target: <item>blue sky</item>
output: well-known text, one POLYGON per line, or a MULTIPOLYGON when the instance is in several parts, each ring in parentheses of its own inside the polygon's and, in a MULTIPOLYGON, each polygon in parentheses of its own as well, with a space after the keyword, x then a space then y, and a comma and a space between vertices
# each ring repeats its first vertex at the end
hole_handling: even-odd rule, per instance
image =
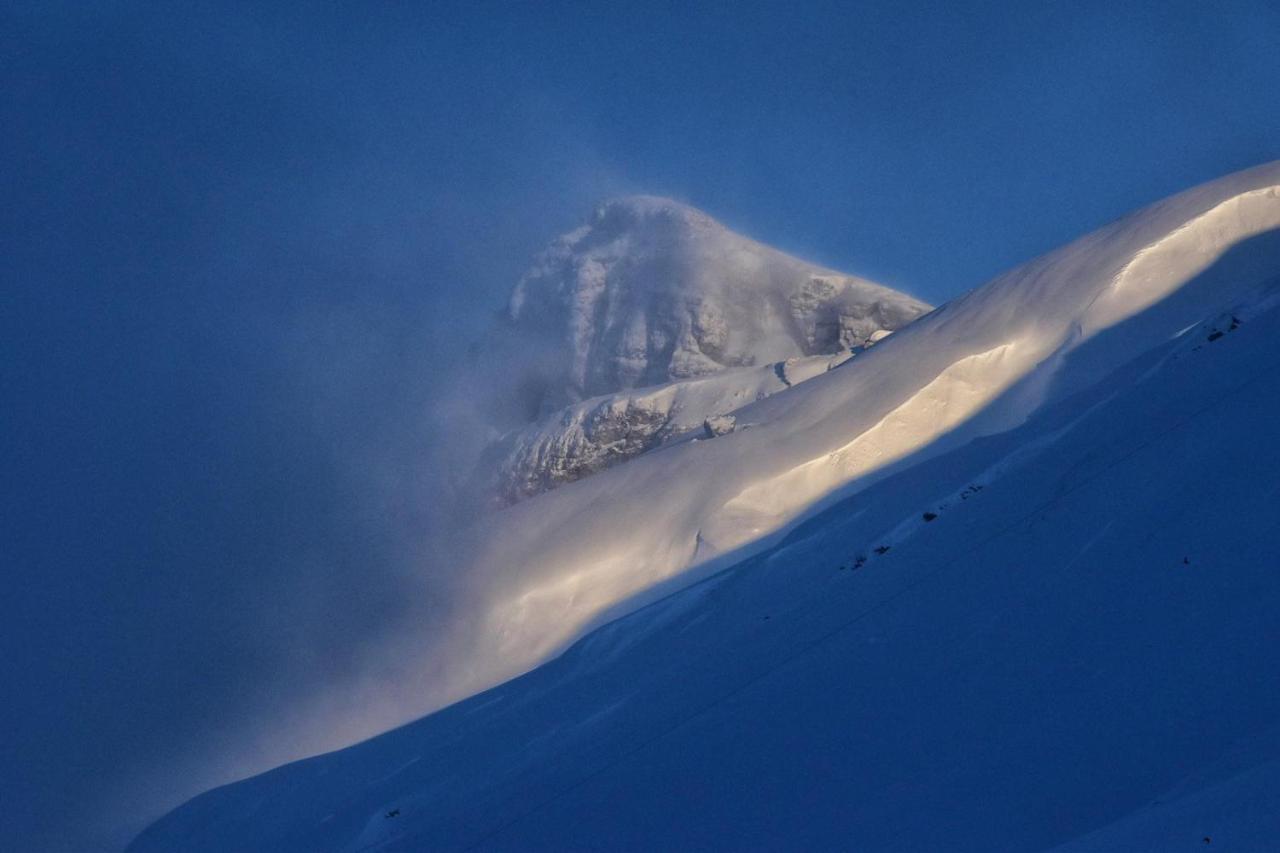
POLYGON ((782 3, 169 5, 8 3, 0 11, 4 286, 0 301, 4 570, 9 587, 0 610, 0 845, 13 849, 85 844, 161 805, 175 778, 199 778, 199 753, 224 751, 249 719, 274 714, 354 666, 355 648, 399 618, 426 618, 447 596, 407 606, 402 594, 436 516, 437 397, 462 346, 477 336, 535 250, 605 197, 634 191, 675 195, 760 240, 939 302, 1140 205, 1221 174, 1280 157, 1280 7, 1261 3, 782 3))

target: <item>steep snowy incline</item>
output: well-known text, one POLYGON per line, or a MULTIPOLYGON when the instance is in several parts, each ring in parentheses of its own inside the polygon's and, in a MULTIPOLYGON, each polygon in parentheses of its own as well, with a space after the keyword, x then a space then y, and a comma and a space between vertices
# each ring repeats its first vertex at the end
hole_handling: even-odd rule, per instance
POLYGON ((847 352, 794 358, 760 367, 729 370, 713 375, 595 397, 567 407, 522 430, 511 432, 489 450, 494 473, 492 491, 507 505, 595 473, 703 428, 709 419, 727 416, 744 406, 787 389, 847 362, 854 354, 847 352))
MULTIPOLYGON (((678 487, 651 493, 649 510, 617 536, 674 536, 663 528, 710 479, 733 478, 716 496, 741 494, 764 467, 754 454, 769 445, 803 463, 846 445, 894 411, 914 429, 955 422, 942 412, 923 422, 907 400, 971 407, 1005 389, 955 436, 910 451, 732 566, 591 632, 562 655, 529 674, 358 746, 206 793, 153 826, 131 849, 143 851, 874 849, 876 851, 1261 850, 1273 845, 1280 761, 1280 223, 1266 225, 1280 198, 1236 218, 1243 205, 1227 201, 1277 178, 1277 167, 1245 173, 1169 201, 1003 278, 872 353, 757 406, 757 426, 696 444, 682 444, 516 507, 558 507, 618 479, 624 505, 639 473, 673 476, 677 459, 686 471, 678 487), (827 446, 786 449, 783 423, 816 435, 841 409, 840 395, 872 382, 890 397, 827 446), (1023 345, 1049 354, 1012 381, 1005 363, 1023 356, 994 330, 973 325, 999 323, 1023 345), (1196 224, 1225 202, 1237 209, 1230 230, 1202 242, 1196 224), (907 387, 894 368, 951 346, 907 387), (1132 262, 1167 252, 1163 276, 1134 278, 1132 262), (683 502, 669 513, 659 493, 683 502)), ((546 593, 546 606, 562 605, 563 590, 546 593)))
POLYGON ((1188 326, 1224 310, 1274 274, 1276 259, 1269 245, 1247 252, 1243 245, 1280 225, 1280 165, 1270 164, 1206 184, 1149 207, 997 279, 915 322, 846 365, 737 412, 735 433, 710 440, 680 443, 498 513, 468 574, 477 598, 477 622, 466 627, 473 650, 458 684, 459 696, 504 680, 551 656, 584 631, 765 547, 808 515, 894 471, 978 437, 1011 429, 1040 407, 1089 385, 1124 362, 1165 342, 1188 326))

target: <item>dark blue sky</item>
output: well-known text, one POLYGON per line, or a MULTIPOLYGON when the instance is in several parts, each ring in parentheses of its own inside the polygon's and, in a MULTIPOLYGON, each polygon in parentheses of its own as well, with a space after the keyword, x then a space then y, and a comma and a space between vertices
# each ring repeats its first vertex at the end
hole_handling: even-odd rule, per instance
POLYGON ((401 618, 429 619, 439 599, 405 604, 406 578, 428 566, 442 446, 437 401, 463 342, 478 334, 534 251, 605 196, 638 191, 676 195, 763 241, 939 302, 1140 205, 1204 180, 1280 156, 1280 6, 1259 3, 887 3, 393 4, 6 4, 0 8, 0 174, 4 186, 0 331, 4 594, 0 609, 0 848, 77 847, 118 818, 136 822, 179 785, 162 768, 182 767, 183 785, 200 778, 198 753, 228 752, 246 720, 274 715, 354 668, 359 648, 401 618))

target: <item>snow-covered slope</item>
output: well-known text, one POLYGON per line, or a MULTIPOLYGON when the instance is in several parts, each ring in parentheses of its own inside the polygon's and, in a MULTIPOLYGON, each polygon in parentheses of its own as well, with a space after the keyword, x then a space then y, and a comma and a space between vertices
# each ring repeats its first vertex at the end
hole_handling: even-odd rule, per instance
POLYGON ((566 653, 513 681, 369 742, 203 795, 161 821, 135 843, 135 850, 712 849, 1035 850, 1075 841, 1085 850, 1167 837, 1170 849, 1255 849, 1267 806, 1215 808, 1225 795, 1272 803, 1280 697, 1280 576, 1277 572, 1280 384, 1280 163, 1209 183, 1134 214, 954 301, 843 366, 736 412, 737 430, 709 441, 683 441, 502 511, 473 567, 478 618, 456 687, 462 694, 523 672, 594 629, 566 653))
POLYGON ((493 489, 503 503, 511 503, 598 472, 704 427, 709 418, 729 415, 743 406, 779 392, 843 364, 853 355, 848 351, 835 354, 794 358, 759 367, 728 370, 714 375, 603 395, 571 405, 521 430, 510 432, 489 451, 496 456, 493 489))
POLYGON ((556 652, 581 632, 647 600, 669 578, 682 583, 740 560, 772 542, 806 515, 896 469, 979 436, 1015 427, 1037 408, 1094 381, 1102 373, 1218 311, 1272 272, 1266 265, 1214 288, 1183 287, 1231 246, 1280 224, 1274 165, 1229 177, 1157 204, 1019 268, 917 321, 848 364, 737 412, 738 431, 714 441, 678 444, 501 512, 472 571, 486 601, 472 674, 476 687, 503 679, 556 652), (1133 316, 1123 334, 1111 330, 1133 316))

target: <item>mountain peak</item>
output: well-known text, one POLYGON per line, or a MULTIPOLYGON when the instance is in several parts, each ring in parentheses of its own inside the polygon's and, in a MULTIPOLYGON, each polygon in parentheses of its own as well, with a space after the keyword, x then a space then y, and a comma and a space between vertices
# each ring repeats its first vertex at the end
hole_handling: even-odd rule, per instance
POLYGON ((601 202, 584 225, 554 240, 515 287, 509 303, 509 320, 526 343, 536 338, 540 351, 560 351, 563 373, 536 384, 548 388, 550 409, 590 396, 804 356, 830 354, 862 344, 876 331, 897 329, 929 309, 925 303, 885 287, 806 262, 731 231, 705 213, 671 198, 634 194, 601 202))

